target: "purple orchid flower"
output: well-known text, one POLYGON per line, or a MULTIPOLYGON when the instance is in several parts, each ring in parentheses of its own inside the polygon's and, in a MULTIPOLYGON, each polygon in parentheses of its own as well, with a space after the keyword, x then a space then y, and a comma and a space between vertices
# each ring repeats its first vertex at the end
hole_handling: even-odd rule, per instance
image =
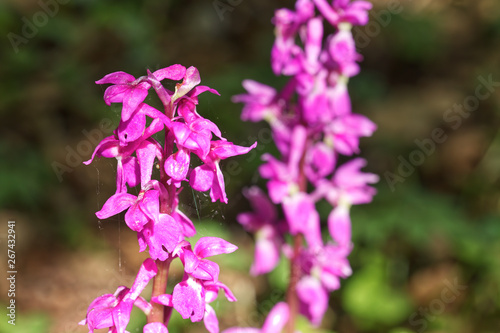
POLYGON ((109 74, 96 82, 96 84, 114 84, 107 88, 104 95, 105 104, 111 105, 111 103, 123 103, 122 116, 122 121, 127 122, 134 111, 145 99, 148 94, 148 90, 152 86, 141 78, 137 79, 133 76, 124 72, 116 72, 109 74))
POLYGON ((329 244, 325 246, 321 246, 311 247, 302 251, 300 257, 300 264, 303 270, 304 275, 297 285, 297 293, 300 303, 300 312, 309 319, 314 326, 319 326, 328 306, 329 293, 340 288, 340 278, 345 278, 351 275, 352 271, 347 258, 351 250, 350 239, 349 244, 343 243, 340 245, 329 244))
POLYGON ((137 196, 124 192, 117 193, 110 197, 103 206, 101 210, 96 213, 96 216, 100 219, 104 219, 122 212, 126 209, 129 209, 125 215, 125 221, 131 230, 140 232, 149 220, 159 221, 159 202, 158 202, 160 191, 158 181, 152 180, 142 188, 138 196, 137 196))
POLYGON ((283 201, 283 209, 289 226, 290 234, 295 235, 300 233, 304 235, 307 242, 310 247, 314 247, 322 243, 321 236, 320 219, 319 214, 316 209, 315 204, 311 196, 303 192, 299 192, 289 197, 286 197, 283 201))
POLYGON ((327 144, 323 142, 318 142, 311 147, 307 152, 305 158, 305 173, 307 177, 311 182, 311 183, 315 184, 322 179, 332 173, 335 167, 337 158, 333 149, 327 144))
POLYGON ((321 284, 319 280, 311 276, 305 276, 297 283, 297 293, 299 301, 300 301, 299 306, 300 313, 304 315, 309 320, 313 326, 318 327, 321 323, 323 317, 328 307, 329 293, 321 284))
POLYGON ((143 298, 139 296, 151 279, 156 275, 157 271, 156 265, 152 259, 149 258, 144 261, 132 286, 130 289, 123 286, 119 287, 115 293, 103 295, 94 300, 90 305, 88 309, 86 318, 79 323, 81 325, 87 325, 89 329, 89 333, 93 333, 95 329, 109 328, 112 333, 124 333, 127 325, 130 319, 130 315, 133 305, 139 305, 144 312, 149 313, 151 306, 143 298))
POLYGON ((149 219, 140 232, 138 232, 138 239, 140 252, 146 251, 144 250, 149 246, 149 254, 152 259, 164 261, 172 256, 168 255, 173 252, 178 244, 183 241, 183 232, 182 227, 175 218, 167 214, 159 214, 157 220, 149 219))
MULTIPOLYGON (((90 160, 84 162, 84 164, 89 165, 97 155, 108 158, 116 157, 117 161, 117 193, 126 192, 126 183, 131 187, 135 187, 140 182, 143 187, 151 178, 151 171, 155 157, 162 159, 162 151, 159 144, 155 140, 149 137, 163 129, 165 125, 170 124, 170 121, 162 116, 153 120, 149 127, 141 129, 141 136, 136 137, 135 141, 121 141, 118 137, 118 130, 115 131, 115 135, 104 138, 95 149, 90 160), (137 158, 131 155, 137 150, 137 158)), ((153 108, 143 104, 139 109, 138 113, 143 112, 148 115, 155 116, 162 113, 153 108)), ((126 132, 129 128, 122 130, 126 132)))
POLYGON ((224 178, 219 164, 221 160, 231 157, 248 153, 250 150, 256 147, 257 141, 249 147, 243 147, 224 140, 218 140, 216 141, 211 141, 211 146, 210 151, 206 158, 201 160, 205 163, 204 164, 195 168, 190 174, 190 184, 192 188, 198 191, 203 192, 210 189, 210 195, 212 202, 219 200, 224 203, 228 202, 227 196, 225 190, 224 178))
POLYGON ((286 9, 281 9, 277 10, 273 19, 273 23, 276 27, 276 39, 271 52, 271 62, 273 71, 276 75, 280 74, 291 75, 295 74, 300 68, 300 61, 299 59, 300 49, 295 42, 295 36, 301 25, 305 23, 314 16, 314 4, 309 0, 299 0, 296 4, 296 12, 286 9))
POLYGON ((181 260, 185 268, 185 272, 198 279, 205 280, 217 281, 219 274, 219 266, 215 263, 204 258, 225 253, 227 254, 235 251, 238 247, 220 238, 214 237, 202 237, 197 242, 193 250, 191 250, 191 245, 185 241, 179 244, 174 252, 181 260))
POLYGON ((221 333, 278 333, 282 331, 288 321, 290 314, 289 308, 287 304, 283 302, 279 302, 272 308, 267 317, 261 329, 253 328, 240 328, 238 327, 226 329, 221 333))
POLYGON ((359 141, 360 137, 366 137, 371 136, 376 129, 376 125, 365 116, 350 113, 342 116, 338 117, 325 127, 325 134, 326 140, 332 143, 335 150, 341 154, 349 156, 359 152, 359 141))
POLYGON ((322 55, 326 58, 324 64, 341 75, 348 77, 352 77, 358 74, 360 70, 360 66, 356 63, 364 58, 358 53, 357 53, 354 39, 352 33, 350 30, 339 30, 336 34, 329 37, 327 41, 328 46, 327 51, 322 55))
POLYGON ((359 170, 366 165, 366 161, 361 158, 357 158, 339 167, 336 172, 331 181, 324 180, 318 183, 317 189, 311 196, 316 200, 323 197, 331 204, 335 207, 329 215, 328 220, 328 225, 331 236, 338 243, 346 246, 350 244, 351 222, 350 224, 349 210, 352 205, 370 203, 376 192, 374 188, 368 185, 378 182, 379 178, 377 175, 369 173, 363 173, 359 170))
POLYGON ((283 244, 282 234, 284 226, 282 226, 283 222, 277 220, 277 212, 275 207, 264 193, 259 188, 254 186, 244 191, 244 195, 250 202, 254 212, 241 213, 237 217, 238 222, 249 232, 255 233, 255 258, 250 269, 251 275, 258 275, 267 273, 273 270, 279 262, 281 245, 283 244))
MULTIPOLYGON (((146 76, 137 79, 133 76, 124 72, 114 72, 97 81, 96 84, 112 84, 112 86, 108 87, 105 92, 104 97, 106 104, 111 105, 111 103, 123 103, 122 114, 122 121, 126 122, 131 118, 132 114, 136 109, 145 99, 148 94, 148 90, 151 88, 151 84, 148 80, 146 76)), ((180 65, 172 65, 172 66, 156 71, 152 74, 158 81, 160 81, 166 78, 173 80, 178 80, 183 78, 186 72, 185 67, 180 65)))
POLYGON ((304 249, 300 253, 300 263, 304 276, 312 276, 316 277, 324 288, 330 292, 340 288, 340 278, 346 278, 352 274, 352 271, 347 258, 351 251, 352 247, 350 243, 338 245, 330 243, 325 246, 321 245, 304 249))
POLYGON ((266 179, 270 179, 267 185, 268 187, 270 197, 274 204, 282 202, 284 198, 297 191, 299 179, 299 165, 305 148, 307 133, 305 128, 301 125, 294 127, 291 138, 290 147, 287 151, 289 152, 288 163, 285 163, 276 159, 272 155, 264 154, 261 158, 268 163, 266 163, 260 166, 259 171, 262 177, 266 179))
POLYGON ((172 295, 163 295, 157 299, 153 299, 155 302, 174 307, 181 315, 185 319, 190 318, 194 323, 203 319, 206 327, 212 333, 219 333, 218 320, 212 307, 208 304, 216 299, 219 289, 224 289, 228 301, 236 301, 236 299, 230 290, 223 284, 218 281, 219 269, 217 264, 205 259, 207 257, 220 254, 234 252, 238 247, 220 238, 214 237, 202 237, 196 244, 192 251, 189 243, 185 241, 178 245, 175 252, 184 264, 185 270, 184 280, 175 286, 172 295))
POLYGON ((177 181, 185 180, 189 170, 190 156, 190 152, 197 154, 202 160, 206 158, 210 151, 211 145, 212 133, 222 139, 221 132, 215 124, 208 120, 196 114, 195 109, 195 104, 190 101, 181 101, 178 109, 180 113, 186 121, 186 123, 176 122, 172 123, 171 128, 178 148, 178 152, 170 156, 165 163, 165 171, 171 178, 177 181))
POLYGON ((369 19, 368 15, 368 11, 372 8, 372 4, 370 2, 364 1, 338 0, 333 0, 331 6, 327 0, 312 0, 325 19, 329 21, 332 25, 336 26, 341 23, 345 22, 354 25, 366 25, 369 19))
POLYGON ((276 89, 252 80, 245 80, 242 84, 245 89, 247 90, 248 94, 244 94, 233 96, 232 101, 235 103, 245 103, 241 116, 241 119, 245 121, 250 121, 257 122, 266 119, 273 119, 282 113, 282 106, 280 106, 276 89))
POLYGON ((185 319, 189 319, 193 322, 198 322, 203 320, 206 328, 210 333, 219 333, 219 324, 214 309, 208 304, 216 299, 220 289, 224 290, 227 301, 233 302, 237 300, 227 286, 219 282, 198 280, 186 274, 181 282, 174 287, 173 294, 164 294, 153 298, 152 301, 166 306, 173 307, 185 319))

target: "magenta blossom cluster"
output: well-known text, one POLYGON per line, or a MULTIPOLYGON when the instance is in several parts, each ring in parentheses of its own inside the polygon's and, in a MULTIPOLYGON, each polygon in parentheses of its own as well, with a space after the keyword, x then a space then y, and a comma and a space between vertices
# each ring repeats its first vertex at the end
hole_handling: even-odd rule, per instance
POLYGON ((196 322, 203 320, 209 333, 219 333, 218 322, 214 309, 210 305, 217 297, 219 290, 223 290, 229 302, 236 300, 229 288, 219 281, 219 266, 207 258, 215 255, 234 252, 237 247, 223 239, 215 237, 203 237, 193 246, 185 239, 197 234, 193 223, 179 208, 178 196, 185 181, 196 191, 210 191, 211 200, 227 203, 224 181, 219 162, 232 156, 246 153, 256 146, 246 147, 237 146, 223 138, 219 129, 214 123, 198 114, 197 109, 199 95, 204 92, 219 94, 214 89, 200 85, 200 76, 197 68, 174 65, 137 78, 123 72, 112 73, 99 80, 96 84, 111 84, 104 93, 104 99, 107 104, 122 103, 121 119, 113 135, 102 140, 95 150, 91 159, 83 163, 88 164, 96 157, 116 158, 117 162, 116 191, 96 214, 99 219, 105 219, 125 211, 124 217, 126 225, 137 234, 140 252, 148 249, 150 257, 144 261, 131 288, 120 286, 115 293, 100 296, 89 305, 86 318, 80 324, 88 326, 89 332, 104 328, 114 333, 125 333, 134 304, 148 316, 148 324, 143 328, 146 333, 168 332, 167 326, 172 309, 178 311, 183 318, 196 322), (184 269, 183 280, 175 285, 171 294, 165 293, 170 262, 177 258, 182 262, 184 269), (164 111, 159 110, 145 102, 151 88, 155 91, 163 105, 164 111), (153 278, 153 294, 149 301, 140 295, 153 278), (165 88, 160 81, 167 80, 180 81, 176 83, 174 92, 165 88), (191 161, 192 154, 197 156, 201 164, 193 168, 191 161), (154 179, 152 170, 156 167, 160 169, 158 180, 154 179), (164 142, 159 142, 155 137, 164 137, 164 142))
MULTIPOLYGON (((352 32, 353 25, 365 25, 368 19, 369 2, 344 0, 297 0, 295 10, 277 9, 273 20, 276 36, 271 55, 271 65, 275 74, 291 77, 281 91, 251 80, 244 80, 243 85, 247 93, 233 97, 234 101, 243 103, 242 119, 255 122, 263 120, 269 122, 280 157, 265 154, 259 172, 267 182, 267 195, 257 187, 248 188, 245 193, 254 211, 238 215, 238 220, 246 230, 256 235, 255 258, 250 271, 254 275, 267 273, 273 270, 283 255, 291 261, 291 278, 286 302, 270 313, 277 322, 293 320, 295 313, 302 313, 315 327, 320 324, 328 306, 329 294, 340 287, 340 279, 351 275, 351 269, 347 258, 352 249, 350 211, 351 206, 370 202, 376 190, 369 185, 378 182, 378 175, 360 171, 366 161, 359 157, 339 165, 338 156, 352 156, 359 153, 359 138, 371 136, 377 126, 366 117, 352 112, 347 86, 350 77, 356 76, 360 69, 358 62, 363 58, 356 50, 352 32), (324 200, 331 205, 332 209, 326 221, 328 236, 323 235, 317 203, 324 200), (332 34, 325 36, 324 29, 325 21, 334 27, 332 34), (293 235, 294 244, 286 244, 286 234, 293 235), (284 214, 280 214, 276 205, 280 205, 284 214)), ((269 332, 265 329, 232 329, 225 332, 269 332)), ((291 323, 286 332, 295 332, 291 323)))

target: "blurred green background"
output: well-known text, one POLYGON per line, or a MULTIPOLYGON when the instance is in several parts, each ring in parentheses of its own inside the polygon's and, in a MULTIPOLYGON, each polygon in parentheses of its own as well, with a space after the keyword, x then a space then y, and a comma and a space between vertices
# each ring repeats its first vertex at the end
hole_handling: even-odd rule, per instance
MULTIPOLYGON (((235 221, 236 214, 249 208, 240 193, 243 187, 262 182, 256 171, 262 152, 274 151, 265 125, 240 122, 241 105, 232 104, 229 97, 242 92, 241 80, 249 78, 280 87, 285 81, 272 75, 268 59, 274 36, 270 21, 276 7, 293 7, 294 0, 189 1, 3 0, 0 4, 0 30, 2 37, 0 57, 0 222, 1 251, 6 254, 7 220, 16 220, 17 320, 15 328, 7 324, 5 314, 0 321, 0 332, 87 332, 75 323, 84 318, 87 305, 100 294, 113 292, 119 284, 130 285, 144 255, 139 255, 135 235, 125 227, 122 216, 99 222, 94 214, 115 190, 115 161, 100 159, 90 166, 80 164, 90 156, 95 144, 90 138, 109 135, 107 124, 117 124, 120 108, 106 106, 102 99, 104 88, 93 83, 109 72, 122 70, 136 76, 176 63, 199 68, 203 83, 217 89, 222 96, 202 96, 198 112, 219 124, 224 136, 238 144, 260 143, 257 153, 235 159, 238 164, 222 166, 227 176, 230 205, 211 204, 205 195, 183 191, 183 208, 196 223, 201 236, 222 235, 240 246, 239 252, 216 259, 224 267, 220 279, 231 287, 239 301, 233 305, 222 299, 214 303, 222 327, 259 325, 270 308, 283 297, 287 279, 286 263, 267 277, 251 278, 247 273, 253 255, 252 240, 235 221)), ((367 115, 379 125, 374 137, 362 140, 362 156, 368 159, 367 170, 379 174, 378 194, 372 204, 353 208, 352 216, 355 248, 350 258, 354 273, 331 297, 331 307, 318 331, 301 322, 302 332, 374 333, 443 332, 500 332, 500 175, 500 67, 500 3, 494 0, 374 1, 371 24, 354 31, 363 60, 361 74, 349 82, 354 111, 367 115), (440 142, 429 143, 437 130, 440 142), (472 110, 461 114, 453 106, 472 110), (488 97, 474 99, 478 90, 488 97), (484 80, 494 82, 489 88, 484 86, 484 80), (417 142, 427 142, 422 150, 417 142)), ((204 332, 203 326, 173 317, 170 332, 204 332)), ((6 279, 0 279, 0 302, 3 308, 8 303, 6 279)), ((138 332, 145 319, 136 311, 129 332, 138 332)), ((172 281, 181 279, 181 267, 175 266, 172 281)), ((1 254, 0 270, 7 271, 6 255, 1 254)), ((320 207, 324 218, 328 207, 320 207)))

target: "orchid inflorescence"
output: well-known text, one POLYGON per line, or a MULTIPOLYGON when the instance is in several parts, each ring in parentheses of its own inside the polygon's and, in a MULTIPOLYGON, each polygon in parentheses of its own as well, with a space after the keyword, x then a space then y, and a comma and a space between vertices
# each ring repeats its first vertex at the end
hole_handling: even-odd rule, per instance
POLYGON ((224 333, 251 332, 281 332, 286 325, 286 332, 295 333, 295 318, 297 313, 304 315, 313 326, 319 326, 328 307, 329 293, 340 287, 340 279, 352 275, 348 257, 352 249, 350 211, 351 206, 370 202, 376 190, 368 185, 378 182, 378 175, 359 171, 367 164, 363 158, 355 158, 341 165, 337 164, 339 155, 350 156, 359 153, 359 141, 361 137, 371 136, 377 127, 367 117, 352 113, 347 86, 349 78, 358 74, 361 55, 357 53, 352 33, 352 25, 365 25, 368 21, 369 2, 344 0, 297 0, 295 10, 277 9, 273 20, 276 37, 271 54, 271 65, 275 74, 291 77, 279 93, 272 87, 250 80, 244 80, 243 85, 248 92, 234 97, 233 101, 243 103, 242 119, 248 121, 268 121, 281 158, 265 153, 259 173, 267 181, 268 196, 256 185, 244 191, 254 211, 240 214, 237 219, 247 231, 256 234, 255 258, 250 271, 254 275, 268 273, 276 267, 282 254, 290 261, 290 278, 286 302, 280 302, 271 311, 262 329, 244 328, 230 328, 224 333), (333 207, 327 218, 328 237, 323 236, 317 203, 324 200, 333 207), (333 26, 335 32, 324 37, 324 21, 333 26), (280 215, 276 205, 280 205, 284 214, 280 215))
POLYGON ((216 299, 219 290, 223 290, 229 302, 236 300, 229 288, 219 281, 219 265, 205 258, 215 255, 234 252, 238 247, 223 239, 215 237, 203 237, 193 246, 185 239, 195 235, 196 231, 192 222, 179 208, 179 194, 185 181, 192 189, 204 192, 210 190, 211 200, 227 203, 224 180, 219 164, 221 160, 248 152, 256 146, 244 147, 235 145, 223 138, 219 129, 213 122, 200 116, 196 109, 199 95, 204 92, 219 93, 213 89, 200 85, 200 76, 197 68, 174 65, 137 78, 123 72, 112 73, 99 80, 96 84, 111 84, 104 93, 104 99, 107 104, 122 103, 121 120, 113 135, 102 140, 95 150, 90 160, 83 163, 90 164, 95 157, 117 158, 116 191, 96 214, 99 219, 105 219, 127 210, 124 216, 126 225, 137 234, 140 252, 148 249, 150 257, 144 261, 131 288, 120 286, 114 294, 105 294, 95 299, 89 306, 86 318, 79 323, 88 326, 89 332, 107 327, 111 333, 125 333, 134 304, 147 315, 148 324, 143 327, 145 333, 165 333, 173 308, 184 318, 196 322, 202 320, 210 333, 219 333, 218 322, 214 309, 208 304, 216 299), (168 271, 171 260, 180 259, 184 268, 183 280, 175 285, 171 294, 166 294, 168 271), (144 102, 151 88, 155 91, 164 107, 163 112, 144 102), (139 295, 153 278, 153 291, 150 301, 139 295), (167 89, 160 82, 166 79, 181 82, 176 84, 174 92, 167 89), (201 165, 191 168, 191 156, 192 152, 202 161, 201 165), (152 136, 163 131, 164 135, 164 145, 152 136), (153 167, 160 167, 159 179, 153 179, 153 167), (141 187, 137 195, 131 194, 137 186, 141 187))

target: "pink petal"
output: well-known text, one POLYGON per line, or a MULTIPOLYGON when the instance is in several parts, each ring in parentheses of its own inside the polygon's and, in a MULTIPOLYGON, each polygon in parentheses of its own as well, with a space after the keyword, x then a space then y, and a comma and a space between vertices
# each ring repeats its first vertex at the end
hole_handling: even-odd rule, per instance
POLYGON ((192 322, 197 322, 203 319, 205 311, 205 302, 202 296, 202 285, 190 278, 179 283, 174 287, 172 300, 174 307, 184 319, 190 318, 192 322))
POLYGON ((176 180, 182 180, 186 179, 187 174, 189 170, 190 157, 188 151, 181 148, 178 152, 168 157, 165 163, 165 171, 167 175, 176 180))
POLYGON ((339 16, 335 10, 330 6, 326 0, 313 0, 319 11, 325 19, 335 26, 337 25, 339 18, 339 16))
MULTIPOLYGON (((175 248, 182 238, 182 234, 180 226, 177 223, 169 214, 159 214, 159 222, 150 221, 138 235, 139 239, 143 238, 142 243, 149 245, 149 253, 151 258, 163 261, 169 258, 169 253, 173 252, 175 248)), ((141 250, 145 249, 144 245, 141 250)))
POLYGON ((168 294, 163 294, 152 298, 152 302, 158 303, 163 305, 172 307, 173 305, 172 299, 172 295, 168 294))
POLYGON ((113 326, 112 315, 111 315, 114 305, 118 302, 115 296, 111 294, 105 294, 95 299, 89 306, 87 312, 87 317, 85 321, 91 331, 93 329, 98 329, 113 326))
POLYGON ((250 273, 254 276, 271 272, 279 262, 280 256, 280 242, 278 236, 275 231, 270 225, 266 225, 258 231, 256 236, 255 251, 255 258, 250 269, 250 273))
POLYGON ((190 99, 181 99, 183 100, 179 101, 177 110, 179 115, 184 118, 184 121, 189 124, 201 117, 196 113, 196 105, 194 100, 190 99))
POLYGON ((216 90, 206 86, 195 86, 197 87, 193 88, 189 94, 189 97, 194 98, 198 96, 202 93, 207 91, 213 94, 220 96, 220 93, 216 90))
POLYGON ((119 154, 119 142, 114 136, 110 136, 105 138, 97 145, 97 146, 92 155, 91 159, 87 160, 88 161, 82 162, 86 165, 88 165, 92 162, 96 155, 99 156, 108 157, 106 158, 117 157, 119 154))
POLYGON ((140 138, 143 134, 145 129, 146 123, 146 117, 143 111, 139 109, 126 121, 121 121, 117 129, 117 133, 121 144, 124 145, 129 142, 132 142, 140 138))
POLYGON ((224 284, 218 281, 213 284, 218 288, 223 290, 228 301, 232 302, 236 302, 237 300, 236 298, 230 289, 224 284))
POLYGON ((171 125, 171 129, 173 132, 176 140, 179 145, 184 145, 186 141, 189 137, 191 135, 191 131, 187 125, 183 123, 177 122, 173 122, 171 125))
POLYGON ((203 237, 199 239, 194 248, 194 252, 198 257, 203 258, 225 253, 231 253, 237 250, 238 247, 221 238, 215 237, 203 237))
POLYGON ((125 182, 131 187, 134 187, 138 185, 140 177, 140 171, 138 162, 136 157, 133 156, 129 156, 129 157, 122 160, 123 174, 125 182))
POLYGON ((168 330, 163 323, 157 322, 153 322, 145 325, 143 329, 143 333, 168 333, 168 330))
POLYGON ((307 131, 305 127, 299 125, 294 127, 292 134, 291 148, 288 160, 288 164, 291 176, 294 178, 298 177, 298 170, 301 159, 304 151, 307 138, 307 131))
POLYGON ((155 157, 160 154, 158 147, 153 143, 149 141, 143 141, 139 146, 136 151, 137 158, 139 162, 140 168, 140 173, 141 187, 144 187, 151 179, 152 171, 154 163, 155 157))
POLYGON ((347 87, 345 83, 338 83, 333 89, 329 90, 330 104, 334 115, 338 116, 348 114, 350 113, 352 109, 350 97, 348 93, 347 87))
POLYGON ((216 169, 216 177, 214 177, 214 180, 211 188, 210 195, 212 202, 216 202, 218 200, 227 204, 228 201, 227 196, 225 190, 224 178, 222 173, 220 169, 219 163, 215 163, 216 169))
POLYGON ((196 230, 193 223, 185 214, 178 210, 177 210, 172 213, 172 215, 179 225, 181 226, 183 234, 186 237, 191 237, 195 235, 196 234, 196 230))
POLYGON ((233 327, 235 328, 230 328, 223 331, 222 333, 261 333, 263 332, 259 329, 255 328, 251 328, 245 327, 247 328, 233 327))
POLYGON ((214 262, 210 261, 206 259, 202 259, 204 260, 199 260, 198 264, 196 268, 191 274, 194 277, 200 280, 206 280, 217 281, 219 276, 220 269, 218 265, 214 262))
POLYGON ((217 317, 215 311, 211 306, 207 304, 205 309, 204 324, 207 330, 211 333, 219 333, 219 325, 217 317))
POLYGON ((145 214, 140 207, 139 203, 136 201, 129 209, 126 213, 125 216, 125 221, 128 227, 132 230, 138 232, 142 231, 144 227, 148 222, 148 218, 145 214))
POLYGON ((158 238, 161 243, 161 246, 165 248, 170 252, 173 252, 178 243, 182 240, 182 230, 176 220, 171 216, 167 214, 160 214, 159 218, 159 222, 155 228, 155 232, 159 234, 158 238))
POLYGON ((122 103, 124 99, 125 95, 129 90, 129 86, 127 85, 115 85, 108 87, 105 91, 104 96, 104 100, 107 105, 111 105, 111 103, 122 103))
POLYGON ((112 316, 116 332, 120 333, 125 332, 126 327, 130 320, 130 316, 132 309, 133 305, 133 301, 122 301, 113 309, 112 316))
POLYGON ((148 94, 148 90, 138 86, 136 87, 130 87, 128 92, 124 94, 122 113, 122 120, 127 121, 131 117, 133 113, 145 99, 148 94))
POLYGON ((206 135, 202 133, 191 132, 189 137, 184 143, 184 147, 185 147, 198 155, 201 159, 205 159, 210 151, 210 143, 211 135, 206 135))
POLYGON ((303 233, 309 246, 313 247, 315 245, 322 245, 319 214, 316 210, 315 205, 310 196, 302 192, 290 197, 286 197, 283 201, 283 209, 292 235, 303 233))
POLYGON ((300 306, 300 312, 308 318, 315 327, 319 326, 328 307, 328 292, 324 289, 316 278, 310 276, 306 276, 301 279, 297 285, 297 294, 301 303, 300 306))
POLYGON ((332 238, 336 241, 339 246, 349 247, 351 243, 351 223, 348 208, 343 205, 339 205, 332 210, 328 217, 328 229, 332 238))
POLYGON ((135 300, 134 305, 135 306, 140 309, 140 310, 146 314, 150 313, 152 309, 152 305, 142 297, 140 296, 135 300))
POLYGON ((197 191, 204 192, 208 190, 212 187, 215 172, 207 165, 205 164, 195 168, 190 174, 189 179, 190 185, 193 189, 197 191))
POLYGON ((181 259, 184 265, 184 268, 185 272, 191 274, 197 267, 200 261, 200 260, 189 248, 185 248, 182 252, 181 259))
POLYGON ((104 219, 117 214, 123 211, 131 206, 136 201, 136 197, 130 194, 126 193, 117 193, 110 197, 103 206, 100 211, 96 212, 96 216, 100 219, 104 219))
POLYGON ((272 333, 281 332, 288 321, 289 317, 289 309, 288 304, 283 302, 279 302, 272 308, 265 321, 262 328, 262 333, 272 333))
POLYGON ((159 118, 165 125, 168 129, 169 127, 170 129, 171 121, 164 113, 153 107, 145 103, 144 102, 141 106, 141 110, 149 117, 155 119, 155 120, 159 118))
POLYGON ((321 18, 317 17, 309 20, 307 24, 307 37, 305 47, 307 58, 308 63, 312 65, 318 65, 319 57, 320 53, 322 49, 323 33, 323 22, 321 18))
POLYGON ((184 80, 181 84, 177 84, 176 87, 175 93, 172 99, 174 101, 187 94, 187 93, 201 82, 201 80, 199 72, 195 67, 192 66, 187 69, 184 80))
POLYGON ((160 194, 159 190, 150 189, 145 191, 139 205, 141 209, 148 218, 155 221, 158 221, 159 207, 159 194, 160 194))
POLYGON ((290 191, 290 187, 288 183, 283 181, 275 180, 270 180, 267 184, 268 191, 271 199, 273 203, 278 204, 282 202, 284 198, 288 195, 290 191))
POLYGON ((207 119, 201 118, 196 120, 190 124, 191 129, 197 132, 202 133, 211 138, 211 132, 218 137, 221 138, 221 133, 218 127, 214 123, 207 119))
POLYGON ((276 91, 277 90, 272 87, 258 82, 253 80, 247 79, 242 82, 243 87, 248 91, 249 95, 256 95, 260 97, 260 98, 264 98, 263 102, 267 102, 268 103, 272 101, 276 95, 276 91))
POLYGON ((257 146, 257 141, 249 147, 245 147, 239 146, 227 141, 223 140, 219 140, 217 141, 212 141, 212 151, 217 157, 221 159, 225 159, 229 157, 245 154, 257 146))
POLYGON ((155 262, 151 258, 147 258, 142 264, 140 268, 136 278, 131 288, 129 293, 126 297, 127 299, 129 298, 133 300, 137 299, 142 291, 143 291, 149 282, 157 273, 157 267, 155 262))
POLYGON ((184 77, 186 73, 186 69, 184 66, 177 64, 155 71, 153 74, 156 78, 158 81, 162 81, 164 79, 174 80, 175 81, 180 80, 184 77))
POLYGON ((129 74, 122 71, 118 71, 106 75, 101 79, 95 82, 97 84, 125 84, 133 82, 135 79, 135 77, 129 74))
MULTIPOLYGON (((286 165, 282 162, 278 160, 272 155, 266 153, 266 154, 262 155, 262 160, 267 162, 259 167, 259 171, 262 177, 267 179, 274 178, 279 179, 288 178, 288 169, 286 165)), ((291 181, 290 178, 286 180, 291 181)))

